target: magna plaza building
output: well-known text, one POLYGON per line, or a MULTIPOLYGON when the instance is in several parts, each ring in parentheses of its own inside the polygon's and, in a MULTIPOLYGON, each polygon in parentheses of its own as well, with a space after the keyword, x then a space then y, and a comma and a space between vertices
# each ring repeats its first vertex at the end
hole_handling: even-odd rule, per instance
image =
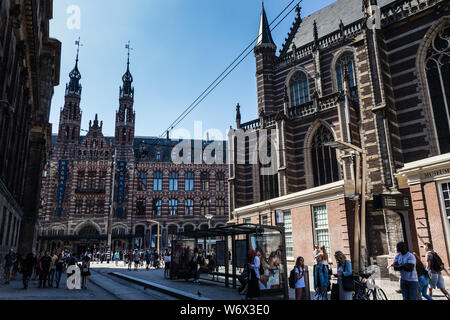
POLYGON ((396 254, 396 242, 404 241, 425 259, 424 242, 431 242, 448 268, 450 261, 450 15, 448 1, 430 0, 339 0, 307 17, 302 17, 300 8, 285 41, 277 54, 264 7, 261 16, 258 41, 255 48, 258 103, 258 118, 246 123, 241 121, 240 106, 237 107, 236 128, 230 132, 228 149, 230 156, 230 206, 233 224, 245 222, 275 224, 275 213, 284 211, 288 260, 292 263, 296 257, 303 256, 307 264, 313 264, 313 247, 325 245, 329 252, 342 251, 350 258, 354 256, 355 214, 363 185, 366 189, 366 219, 365 224, 367 265, 378 265, 384 276, 388 276, 387 266, 396 254), (253 161, 251 150, 255 146, 269 151, 272 161, 253 161), (268 174, 261 173, 272 164, 278 169, 268 174))
POLYGON ((53 139, 50 159, 47 164, 43 176, 37 250, 71 250, 77 253, 106 249, 110 238, 111 250, 120 250, 158 248, 163 249, 171 246, 172 236, 182 231, 202 230, 211 227, 225 226, 229 219, 228 190, 228 168, 225 163, 226 145, 225 141, 173 140, 168 138, 135 137, 135 122, 133 77, 130 71, 128 58, 127 70, 122 79, 123 83, 119 93, 119 107, 116 114, 115 137, 105 137, 102 132, 103 123, 97 117, 89 123, 89 130, 86 136, 80 136, 82 115, 80 104, 82 92, 77 54, 76 64, 70 75, 70 81, 66 86, 65 104, 61 110, 58 135, 53 139), (176 150, 181 141, 184 147, 176 150))

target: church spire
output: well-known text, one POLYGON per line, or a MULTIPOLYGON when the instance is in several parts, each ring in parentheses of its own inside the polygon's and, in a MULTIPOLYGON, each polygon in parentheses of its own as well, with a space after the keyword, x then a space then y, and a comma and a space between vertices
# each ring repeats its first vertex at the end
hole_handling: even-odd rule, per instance
POLYGON ((134 89, 132 86, 133 78, 130 71, 130 51, 134 49, 130 47, 130 41, 128 41, 128 45, 127 43, 125 47, 128 51, 127 66, 127 68, 126 73, 122 76, 123 85, 120 89, 120 96, 121 98, 126 97, 133 99, 134 95, 134 89))
POLYGON ((271 32, 266 13, 264 7, 264 1, 262 4, 262 9, 261 14, 260 23, 257 42, 255 47, 261 46, 264 45, 276 46, 274 42, 272 37, 271 32))
POLYGON ((82 45, 80 41, 80 36, 75 43, 76 47, 77 45, 77 50, 76 61, 74 69, 70 72, 69 76, 70 80, 69 84, 66 85, 66 94, 74 94, 79 96, 81 95, 82 87, 80 83, 81 75, 81 74, 78 68, 79 54, 79 50, 82 45))

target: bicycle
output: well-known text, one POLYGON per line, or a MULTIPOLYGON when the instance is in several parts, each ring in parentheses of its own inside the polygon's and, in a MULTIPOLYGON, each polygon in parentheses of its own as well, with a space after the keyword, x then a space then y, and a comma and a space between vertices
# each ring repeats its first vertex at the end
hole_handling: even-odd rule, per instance
POLYGON ((354 280, 355 285, 355 289, 353 297, 353 300, 379 300, 384 301, 388 300, 387 296, 383 290, 375 283, 375 279, 371 276, 376 272, 370 273, 360 273, 358 278, 354 280))

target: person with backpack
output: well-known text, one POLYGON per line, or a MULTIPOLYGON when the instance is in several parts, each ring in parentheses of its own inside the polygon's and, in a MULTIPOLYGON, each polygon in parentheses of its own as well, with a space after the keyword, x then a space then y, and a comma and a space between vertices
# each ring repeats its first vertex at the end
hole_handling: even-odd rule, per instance
POLYGON ((401 287, 403 298, 403 300, 417 300, 418 296, 419 281, 416 269, 416 259, 412 253, 408 251, 407 245, 403 242, 399 242, 397 245, 397 251, 401 253, 396 256, 394 266, 394 271, 400 271, 401 277, 401 287))
POLYGON ((87 288, 88 277, 91 275, 90 270, 90 259, 88 255, 85 255, 81 266, 81 270, 82 284, 81 288, 86 290, 87 288))
POLYGON ((432 290, 437 288, 441 290, 448 300, 450 300, 450 296, 448 292, 445 287, 444 279, 442 275, 442 270, 444 270, 444 265, 441 258, 439 256, 433 249, 433 245, 430 243, 425 243, 425 249, 427 253, 426 258, 427 263, 427 267, 431 274, 430 276, 429 291, 429 296, 432 297, 432 290))
POLYGON ((314 287, 316 294, 317 300, 328 300, 328 293, 327 295, 329 285, 329 281, 328 266, 324 264, 323 255, 319 254, 316 258, 316 262, 313 273, 314 279, 314 287))
POLYGON ((295 299, 298 300, 303 300, 303 291, 305 290, 306 284, 305 286, 304 267, 304 258, 302 257, 298 257, 296 261, 294 270, 295 274, 295 299))

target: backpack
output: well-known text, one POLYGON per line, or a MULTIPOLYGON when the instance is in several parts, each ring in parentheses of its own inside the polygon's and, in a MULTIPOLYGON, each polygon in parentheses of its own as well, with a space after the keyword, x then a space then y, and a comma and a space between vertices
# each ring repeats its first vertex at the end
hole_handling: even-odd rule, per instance
POLYGON ((295 289, 295 286, 297 279, 295 271, 295 268, 291 270, 289 278, 289 287, 293 289, 294 287, 295 289))
POLYGON ((433 272, 441 272, 443 269, 444 271, 444 266, 443 262, 439 256, 436 252, 432 252, 432 256, 431 263, 430 267, 433 272))

